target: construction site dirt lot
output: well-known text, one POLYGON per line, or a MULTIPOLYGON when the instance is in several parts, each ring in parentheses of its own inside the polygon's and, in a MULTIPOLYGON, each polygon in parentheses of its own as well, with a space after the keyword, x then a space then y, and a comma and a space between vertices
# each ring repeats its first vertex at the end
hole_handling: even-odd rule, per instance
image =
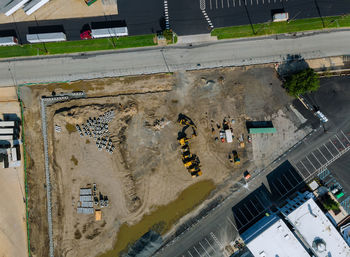
POLYGON ((115 0, 98 0, 89 7, 83 0, 71 0, 67 1, 63 0, 51 0, 46 4, 42 7, 37 10, 34 14, 28 15, 25 13, 23 9, 20 9, 10 16, 7 16, 3 14, 0 14, 0 24, 18 22, 33 21, 62 19, 77 18, 90 17, 110 15, 117 15, 118 13, 117 4, 115 0))
MULTIPOLYGON (((28 152, 29 204, 31 247, 33 256, 47 256, 48 248, 45 177, 43 148, 39 102, 40 97, 75 91, 85 91, 87 98, 57 103, 47 107, 48 133, 53 209, 53 231, 56 256, 96 256, 112 249, 116 241, 119 227, 125 223, 130 225, 138 223, 144 215, 152 212, 159 206, 166 205, 175 200, 183 190, 199 181, 212 180, 216 186, 234 182, 241 179, 245 170, 253 171, 264 167, 312 130, 304 124, 305 120, 291 105, 292 99, 284 91, 272 65, 204 70, 169 74, 145 75, 137 77, 112 78, 59 84, 22 86, 20 92, 25 108, 25 132, 28 152), (85 123, 88 118, 97 117, 111 110, 115 111, 115 117, 109 124, 108 128, 115 150, 112 154, 98 150, 94 139, 87 136, 80 137, 74 125, 85 123), (190 117, 197 127, 197 136, 189 139, 190 152, 199 156, 203 176, 192 178, 182 163, 180 148, 177 138, 183 127, 176 122, 180 112, 190 117), (79 188, 94 184, 109 198, 109 206, 102 208, 102 221, 95 221, 94 215, 77 214, 77 206, 79 199, 79 188), (252 143, 248 143, 246 124, 248 120, 252 121, 271 120, 277 130, 276 134, 252 135, 252 143), (219 133, 223 126, 224 118, 232 129, 234 138, 232 143, 221 143, 219 133), (233 150, 237 151, 240 158, 240 164, 231 163, 228 157, 233 150), (245 147, 240 149, 238 139, 243 135, 245 147)), ((192 133, 190 127, 186 132, 189 137, 192 133)))
MULTIPOLYGON (((22 159, 20 167, 13 167, 3 168, 3 163, 0 161, 0 186, 1 190, 0 199, 0 257, 24 257, 28 256, 27 241, 25 195, 24 179, 23 160, 23 150, 21 146, 18 159, 22 159)), ((3 119, 3 115, 10 115, 12 120, 20 120, 21 114, 15 87, 5 87, 0 89, 0 119, 3 119)))

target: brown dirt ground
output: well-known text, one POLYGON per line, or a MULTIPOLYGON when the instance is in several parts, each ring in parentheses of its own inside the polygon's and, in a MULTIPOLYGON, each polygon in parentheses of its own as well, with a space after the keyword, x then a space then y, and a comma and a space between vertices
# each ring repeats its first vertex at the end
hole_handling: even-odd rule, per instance
POLYGON ((46 4, 31 15, 27 16, 23 10, 24 9, 20 9, 10 16, 5 16, 4 14, 0 14, 0 23, 11 23, 16 22, 48 20, 61 19, 76 18, 89 17, 111 15, 117 15, 118 11, 116 1, 106 1, 98 0, 93 4, 91 6, 87 6, 83 0, 52 0, 46 4))
MULTIPOLYGON (((28 256, 27 243, 26 217, 25 208, 25 199, 23 161, 23 150, 21 146, 19 158, 22 159, 21 167, 3 168, 2 163, 0 163, 0 186, 1 190, 0 199, 0 257, 24 257, 28 256)), ((17 102, 16 87, 9 87, 7 88, 0 88, 0 119, 3 119, 3 114, 15 114, 19 117, 21 116, 19 103, 17 102)))
MULTIPOLYGON (((53 121, 48 124, 51 163, 55 249, 58 256, 95 256, 112 247, 117 235, 117 230, 121 223, 134 224, 157 206, 166 204, 175 199, 185 188, 199 180, 211 179, 218 185, 231 178, 241 178, 243 170, 260 168, 268 164, 269 160, 275 157, 273 153, 262 161, 255 163, 253 158, 260 158, 259 154, 253 153, 254 144, 247 144, 245 123, 247 119, 261 119, 270 118, 279 122, 287 123, 274 137, 274 143, 284 150, 285 135, 294 133, 288 124, 295 124, 296 128, 301 124, 295 113, 287 108, 292 100, 283 92, 272 65, 238 68, 229 68, 144 76, 85 81, 70 83, 23 87, 21 91, 25 106, 25 123, 26 133, 30 163, 29 167, 30 173, 29 179, 31 230, 33 256, 46 256, 47 232, 45 202, 44 173, 39 105, 39 95, 49 95, 52 91, 59 92, 83 90, 87 93, 88 99, 58 103, 48 108, 48 120, 53 121), (66 125, 82 123, 89 117, 97 116, 107 110, 115 110, 116 116, 110 125, 111 138, 116 146, 116 151, 111 155, 104 151, 98 152, 93 139, 81 138, 77 132, 68 131, 66 125), (177 139, 177 133, 183 128, 176 122, 179 112, 188 115, 198 127, 198 136, 190 140, 190 150, 200 158, 203 174, 200 178, 192 179, 181 162, 177 139), (93 215, 77 215, 76 210, 79 188, 95 182, 103 193, 108 195, 111 203, 109 207, 103 209, 103 222, 94 222, 93 215), (235 138, 232 144, 218 142, 213 139, 219 134, 216 124, 221 124, 224 118, 236 120, 232 127, 235 138), (241 158, 241 165, 235 167, 228 159, 228 153, 233 150, 237 150, 241 158), (244 133, 246 145, 245 149, 239 149, 237 138, 244 133), (62 127, 61 133, 54 132, 54 124, 62 127), (161 127, 153 126, 157 120, 164 120, 161 127), (212 134, 212 126, 216 130, 212 134)), ((296 136, 290 140, 299 140, 296 136)), ((263 151, 255 147, 255 151, 263 151)))

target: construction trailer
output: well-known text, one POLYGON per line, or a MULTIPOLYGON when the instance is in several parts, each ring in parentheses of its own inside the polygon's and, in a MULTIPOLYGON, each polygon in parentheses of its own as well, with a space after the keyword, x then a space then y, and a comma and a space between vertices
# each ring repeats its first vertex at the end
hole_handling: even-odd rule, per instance
POLYGON ((30 15, 47 3, 50 1, 48 0, 32 0, 27 4, 25 5, 23 9, 24 9, 24 10, 27 15, 30 15))
POLYGON ((16 37, 12 36, 8 36, 6 37, 0 37, 0 46, 8 46, 17 45, 18 43, 18 41, 16 37))
POLYGON ((230 129, 226 129, 228 130, 225 130, 226 142, 228 143, 232 143, 233 141, 232 133, 230 129))
POLYGON ((13 135, 0 135, 0 141, 3 140, 9 141, 7 140, 13 140, 13 135))
POLYGON ((111 27, 113 28, 109 28, 93 29, 91 31, 91 37, 94 38, 98 38, 113 37, 128 36, 128 31, 127 27, 111 27))
MULTIPOLYGON (((15 121, 0 121, 0 127, 14 127, 15 125, 15 121)), ((0 37, 0 41, 1 43, 1 39, 0 37)))
POLYGON ((3 135, 13 135, 14 133, 14 132, 13 128, 0 128, 0 134, 3 135))
POLYGON ((261 127, 263 128, 249 128, 249 133, 252 134, 259 134, 272 133, 276 133, 276 128, 272 127, 268 128, 261 127))
POLYGON ((66 37, 65 33, 61 32, 55 32, 53 33, 47 33, 31 34, 27 34, 26 37, 28 42, 31 43, 36 43, 51 42, 67 41, 66 37))
POLYGON ((12 1, 11 1, 1 9, 1 12, 5 14, 6 16, 10 16, 11 15, 22 7, 28 2, 31 0, 14 0, 12 1))

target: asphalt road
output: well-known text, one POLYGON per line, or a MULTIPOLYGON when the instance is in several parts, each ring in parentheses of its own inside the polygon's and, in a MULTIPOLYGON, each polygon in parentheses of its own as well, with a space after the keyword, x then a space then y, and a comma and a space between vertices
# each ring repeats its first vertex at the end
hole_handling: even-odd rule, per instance
MULTIPOLYGON (((317 172, 313 165, 323 164, 332 159, 332 155, 336 156, 343 149, 350 146, 350 108, 347 107, 350 103, 350 96, 347 88, 350 77, 338 77, 340 78, 321 79, 321 87, 319 91, 309 95, 311 99, 317 99, 318 106, 322 111, 328 115, 329 123, 326 124, 327 132, 321 127, 311 136, 306 139, 284 157, 266 169, 251 181, 245 188, 242 182, 239 186, 240 190, 233 193, 229 199, 224 202, 224 204, 212 212, 195 226, 157 254, 156 257, 163 257, 170 256, 174 257, 227 256, 223 254, 223 249, 231 240, 235 240, 239 233, 240 220, 242 216, 247 220, 251 221, 264 215, 266 211, 270 210, 270 206, 268 197, 264 197, 267 187, 272 194, 287 195, 294 190, 287 187, 291 185, 293 181, 298 181, 302 178, 300 184, 304 184, 303 179, 309 181, 317 176, 317 172), (309 172, 305 175, 298 167, 299 162, 304 162, 309 172), (237 205, 242 207, 242 201, 247 212, 242 212, 240 207, 239 216, 235 214, 237 205), (287 160, 294 165, 298 174, 291 174, 292 169, 290 167, 287 160), (275 173, 280 173, 287 172, 286 175, 276 174, 277 180, 272 181, 270 178, 275 173), (313 155, 320 149, 324 154, 313 155), (260 212, 259 206, 266 208, 260 212), (251 200, 252 194, 255 194, 255 199, 251 200), (325 144, 329 149, 329 153, 324 147, 325 144), (230 233, 226 233, 228 228, 231 229, 230 233), (248 203, 253 206, 248 207, 248 203), (343 137, 344 134, 349 137, 343 137), (331 96, 331 100, 327 99, 331 96)), ((350 190, 349 185, 349 151, 334 162, 328 168, 335 174, 334 176, 346 191, 350 190)), ((340 200, 342 204, 348 211, 350 206, 350 199, 349 194, 345 194, 340 200)), ((327 174, 327 180, 331 176, 327 174)), ((305 113, 305 109, 300 111, 305 113)))
MULTIPOLYGON (((272 17, 271 12, 278 9, 283 9, 288 12, 291 19, 295 19, 339 15, 350 13, 350 6, 348 0, 334 0, 330 1, 324 0, 168 0, 170 27, 179 35, 187 35, 209 33, 211 29, 200 7, 200 2, 205 3, 202 7, 215 27, 222 27, 247 24, 252 23, 262 23, 271 21, 272 17)), ((81 31, 83 27, 94 22, 122 20, 126 22, 130 35, 137 35, 153 33, 161 31, 165 28, 164 13, 164 0, 135 0, 131 1, 125 0, 118 0, 118 15, 112 15, 84 18, 36 21, 30 22, 18 22, 14 19, 12 23, 0 24, 0 34, 16 34, 20 43, 27 43, 26 39, 26 35, 30 29, 37 27, 45 27, 49 30, 49 26, 62 26, 61 31, 65 32, 68 40, 79 40, 81 31)))
POLYGON ((262 39, 236 40, 221 41, 205 44, 198 44, 191 46, 169 46, 164 48, 156 47, 104 52, 77 54, 58 56, 23 58, 18 58, 0 61, 0 86, 7 86, 28 83, 66 81, 104 77, 155 73, 182 70, 187 70, 228 66, 236 66, 283 61, 288 54, 298 54, 305 58, 333 56, 350 54, 350 31, 337 31, 339 32, 319 33, 312 35, 295 38, 274 37, 262 39))

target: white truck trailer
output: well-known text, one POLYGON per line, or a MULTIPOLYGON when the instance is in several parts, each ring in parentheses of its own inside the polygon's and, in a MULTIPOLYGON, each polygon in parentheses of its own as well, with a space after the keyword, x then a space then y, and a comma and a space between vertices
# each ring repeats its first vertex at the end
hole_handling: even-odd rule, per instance
POLYGON ((18 41, 16 37, 12 36, 8 36, 6 37, 0 37, 0 46, 8 46, 17 45, 18 43, 18 41))
POLYGON ((128 35, 128 31, 127 27, 113 27, 111 28, 92 29, 91 32, 91 37, 94 38, 100 38, 113 37, 126 36, 128 35))
POLYGON ((29 3, 25 5, 23 9, 24 9, 25 13, 28 15, 30 15, 47 3, 50 1, 48 0, 33 0, 29 2, 29 3))
POLYGON ((5 134, 12 135, 14 132, 13 128, 0 128, 0 134, 3 135, 7 135, 5 134))
POLYGON ((26 37, 28 42, 33 43, 52 42, 65 41, 67 40, 66 37, 65 33, 61 32, 55 32, 53 33, 49 33, 31 34, 27 34, 26 37))

